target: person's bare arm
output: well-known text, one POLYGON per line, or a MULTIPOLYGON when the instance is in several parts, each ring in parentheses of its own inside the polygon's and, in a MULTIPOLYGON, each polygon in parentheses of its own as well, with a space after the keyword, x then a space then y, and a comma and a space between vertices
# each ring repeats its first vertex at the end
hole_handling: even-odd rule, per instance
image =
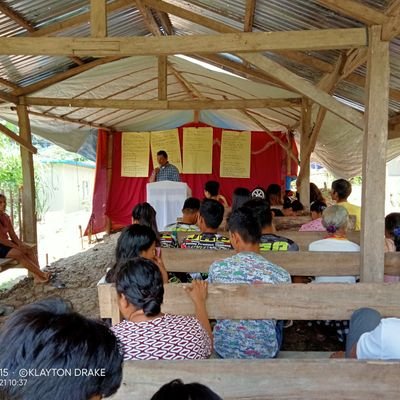
POLYGON ((23 242, 19 239, 15 232, 13 227, 11 223, 9 224, 8 233, 13 243, 14 242, 17 246, 18 247, 22 247, 24 246, 23 242))
POLYGON ((185 290, 191 298, 195 306, 196 317, 199 321, 202 326, 206 331, 211 339, 211 343, 213 343, 213 336, 211 326, 210 324, 206 307, 206 301, 208 290, 208 282, 200 280, 194 280, 190 286, 186 286, 185 290))
POLYGON ((15 243, 9 240, 4 239, 0 238, 0 244, 13 248, 18 248, 18 245, 15 243))
POLYGON ((155 168, 150 176, 149 181, 151 183, 155 182, 156 180, 157 175, 160 170, 160 168, 156 167, 158 168, 155 168))
POLYGON ((164 284, 168 283, 168 273, 166 270, 165 266, 161 257, 157 256, 155 256, 153 260, 157 265, 158 266, 162 276, 163 282, 164 284))
POLYGON ((218 195, 218 200, 221 201, 224 207, 227 208, 229 207, 228 203, 226 199, 223 195, 218 195))

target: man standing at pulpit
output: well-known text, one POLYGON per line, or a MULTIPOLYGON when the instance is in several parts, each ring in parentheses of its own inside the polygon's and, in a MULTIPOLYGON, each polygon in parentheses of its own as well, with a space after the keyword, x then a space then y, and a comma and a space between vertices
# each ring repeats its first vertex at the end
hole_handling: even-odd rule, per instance
POLYGON ((157 151, 157 159, 159 167, 155 168, 152 173, 149 180, 150 183, 155 182, 165 181, 169 181, 180 182, 180 178, 179 171, 175 165, 169 163, 167 153, 163 150, 157 151))

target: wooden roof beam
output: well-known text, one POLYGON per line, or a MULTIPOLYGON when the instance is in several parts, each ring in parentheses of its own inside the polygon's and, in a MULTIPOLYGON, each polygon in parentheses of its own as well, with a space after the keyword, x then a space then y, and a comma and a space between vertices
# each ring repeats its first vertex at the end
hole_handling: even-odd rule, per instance
POLYGON ((6 15, 18 25, 22 27, 28 31, 28 32, 32 32, 36 30, 35 29, 31 23, 24 18, 21 14, 16 11, 12 9, 2 1, 0 3, 0 12, 6 15))
POLYGON ((6 79, 2 78, 0 78, 0 85, 11 88, 12 89, 16 90, 20 88, 20 86, 6 79))
MULTIPOLYGON (((13 10, 2 2, 0 2, 0 12, 4 13, 6 15, 13 20, 13 21, 27 30, 31 37, 32 33, 36 31, 36 29, 32 24, 32 23, 25 18, 20 14, 17 12, 13 10)), ((78 57, 71 56, 70 59, 71 58, 76 64, 81 65, 85 63, 78 57)))
POLYGON ((159 19, 164 31, 167 35, 174 35, 175 33, 175 31, 171 21, 168 14, 164 12, 162 12, 158 10, 154 10, 154 11, 159 19))
POLYGON ((366 30, 362 28, 352 28, 350 29, 339 29, 275 32, 261 32, 209 35, 146 37, 81 38, 61 37, 52 38, 0 37, 0 47, 3 55, 29 55, 116 56, 131 56, 156 55, 237 52, 250 53, 255 52, 296 49, 297 50, 321 50, 363 47, 367 45, 367 37, 366 30))
POLYGON ((90 0, 90 20, 91 36, 99 38, 107 37, 107 19, 106 0, 90 0))
POLYGON ((32 145, 15 133, 2 124, 0 124, 0 131, 7 136, 18 143, 28 151, 34 154, 38 153, 37 152, 37 149, 32 145))
MULTIPOLYGON (((54 114, 46 113, 39 112, 31 110, 28 109, 28 114, 33 115, 45 118, 62 121, 65 122, 83 126, 87 126, 92 128, 101 129, 109 131, 113 131, 116 130, 112 127, 108 127, 101 124, 98 124, 86 121, 82 119, 74 119, 66 117, 59 116, 54 114)), ((12 110, 15 111, 17 107, 11 107, 12 110)))
POLYGON ((354 0, 315 0, 319 3, 329 9, 346 16, 359 21, 367 25, 382 25, 388 21, 388 17, 384 14, 378 11, 371 7, 354 0))
MULTIPOLYGON (((48 36, 55 33, 63 31, 70 28, 82 25, 90 21, 90 12, 86 12, 77 16, 69 18, 63 21, 49 25, 45 27, 32 32, 30 36, 35 37, 48 36)), ((132 0, 117 0, 110 4, 107 4, 106 9, 107 14, 126 8, 132 7, 132 0)))
POLYGON ((246 61, 256 66, 272 77, 286 84, 296 91, 307 97, 360 129, 363 129, 364 125, 364 121, 363 114, 340 102, 325 92, 290 71, 279 64, 261 55, 255 54, 239 54, 246 61))
MULTIPOLYGON (((106 99, 87 99, 77 98, 73 99, 61 98, 50 98, 26 97, 23 101, 25 105, 38 106, 65 107, 100 108, 111 108, 127 110, 149 109, 154 110, 185 110, 196 109, 200 110, 215 109, 234 109, 257 108, 299 107, 301 102, 301 98, 277 99, 252 99, 218 100, 207 99, 162 101, 156 100, 128 100, 106 99)), ((189 86, 188 88, 197 98, 202 94, 189 86)))
POLYGON ((244 32, 251 32, 253 26, 255 9, 257 0, 247 0, 246 3, 246 9, 244 21, 244 32))
POLYGON ((4 100, 4 101, 16 104, 18 104, 18 97, 10 93, 0 90, 0 99, 4 100))

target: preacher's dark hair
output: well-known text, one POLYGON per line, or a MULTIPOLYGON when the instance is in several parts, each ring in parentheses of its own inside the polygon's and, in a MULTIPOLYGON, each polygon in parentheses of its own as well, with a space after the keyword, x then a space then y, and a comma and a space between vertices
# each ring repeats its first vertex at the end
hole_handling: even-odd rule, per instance
POLYGON ((200 201, 198 198, 192 197, 190 197, 186 199, 183 206, 182 211, 184 211, 186 210, 194 213, 199 211, 200 207, 200 201))
POLYGON ((396 251, 400 251, 400 213, 389 213, 385 218, 385 229, 393 238, 396 247, 396 251))
POLYGON ((250 208, 246 207, 240 207, 232 212, 228 218, 228 230, 232 233, 237 233, 242 239, 246 243, 251 243, 255 244, 260 242, 261 234, 261 226, 258 221, 256 217, 250 208))
POLYGON ((137 204, 132 211, 132 219, 137 221, 139 224, 148 226, 148 227, 152 228, 156 235, 157 240, 157 244, 159 244, 159 239, 160 235, 158 229, 156 218, 156 210, 147 202, 137 204))
POLYGON ((87 400, 96 395, 107 397, 115 393, 121 384, 122 376, 122 364, 123 358, 121 348, 115 336, 103 323, 89 319, 71 310, 71 306, 61 299, 51 298, 27 305, 12 314, 4 325, 0 335, 0 371, 7 370, 10 379, 26 378, 19 371, 35 370, 36 374, 27 376, 25 384, 21 386, 4 385, 0 386, 0 398, 5 398, 9 400, 87 400), (50 370, 54 371, 45 376, 39 375, 41 371, 50 370), (92 375, 97 371, 97 376, 92 375))
POLYGON ((199 212, 201 217, 204 219, 205 224, 208 228, 217 229, 222 222, 224 214, 224 209, 223 205, 216 200, 210 199, 204 199, 201 204, 199 212))
POLYGON ((263 228, 268 227, 272 225, 272 220, 273 216, 271 211, 270 206, 267 200, 259 198, 254 198, 244 203, 243 207, 250 208, 258 221, 262 229, 263 228))
POLYGON ((333 181, 331 186, 332 190, 332 191, 336 192, 339 198, 339 200, 346 200, 350 195, 352 191, 352 187, 350 182, 344 179, 340 179, 333 181))
POLYGON ((161 310, 161 305, 163 301, 164 289, 161 273, 157 265, 153 262, 147 259, 140 257, 130 259, 118 264, 118 269, 116 277, 116 289, 118 294, 124 294, 127 300, 138 309, 143 309, 145 316, 154 316, 159 314, 161 310))
POLYGON ((241 187, 239 187, 234 190, 232 198, 232 208, 231 206, 232 211, 242 206, 246 201, 250 200, 251 196, 251 193, 249 189, 241 187))
POLYGON ((204 186, 204 190, 210 193, 211 196, 214 197, 218 195, 220 186, 219 182, 215 181, 207 181, 204 186))
POLYGON ((184 384, 181 379, 176 379, 164 385, 152 396, 151 400, 172 400, 170 399, 179 400, 222 400, 222 398, 206 386, 200 383, 196 383, 184 384))
POLYGON ((162 156, 167 159, 168 159, 168 156, 166 152, 167 151, 161 150, 157 152, 157 156, 162 156))
POLYGON ((124 228, 118 239, 115 254, 116 263, 114 265, 106 274, 106 282, 111 283, 115 282, 118 264, 132 258, 139 257, 142 251, 145 251, 149 249, 153 243, 156 243, 156 235, 150 227, 138 224, 133 224, 124 228))
POLYGON ((327 204, 325 202, 321 201, 314 201, 310 206, 310 211, 312 212, 316 212, 322 214, 323 211, 327 208, 327 204))

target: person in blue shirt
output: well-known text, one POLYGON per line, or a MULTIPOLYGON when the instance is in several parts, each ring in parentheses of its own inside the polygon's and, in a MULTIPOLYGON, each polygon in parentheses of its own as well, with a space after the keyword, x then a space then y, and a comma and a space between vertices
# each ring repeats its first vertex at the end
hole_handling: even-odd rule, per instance
POLYGON ((160 167, 155 168, 152 173, 150 177, 150 182, 171 181, 180 182, 180 177, 178 168, 172 164, 169 163, 167 153, 163 150, 157 151, 157 161, 160 167))

